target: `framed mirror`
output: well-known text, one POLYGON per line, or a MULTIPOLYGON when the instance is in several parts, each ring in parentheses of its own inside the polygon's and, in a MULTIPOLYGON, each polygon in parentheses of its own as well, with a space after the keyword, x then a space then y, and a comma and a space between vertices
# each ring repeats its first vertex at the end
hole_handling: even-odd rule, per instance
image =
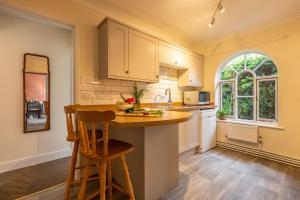
POLYGON ((23 84, 24 98, 24 133, 34 132, 39 131, 50 130, 50 81, 49 62, 49 58, 46 56, 27 53, 24 56, 23 84))

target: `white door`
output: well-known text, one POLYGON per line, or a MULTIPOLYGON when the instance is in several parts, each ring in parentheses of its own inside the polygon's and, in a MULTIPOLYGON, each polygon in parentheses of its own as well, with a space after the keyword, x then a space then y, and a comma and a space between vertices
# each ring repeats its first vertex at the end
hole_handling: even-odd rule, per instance
POLYGON ((159 76, 158 49, 158 40, 146 34, 130 29, 129 32, 129 77, 135 79, 154 81, 158 80, 159 76))
POLYGON ((193 115, 191 119, 187 122, 187 126, 188 146, 189 149, 193 148, 197 146, 199 146, 199 112, 197 111, 192 111, 193 115))
POLYGON ((125 77, 127 76, 126 72, 128 71, 128 31, 129 31, 128 27, 119 24, 111 21, 109 22, 109 26, 108 41, 109 39, 108 55, 109 59, 108 60, 108 75, 114 77, 125 77))

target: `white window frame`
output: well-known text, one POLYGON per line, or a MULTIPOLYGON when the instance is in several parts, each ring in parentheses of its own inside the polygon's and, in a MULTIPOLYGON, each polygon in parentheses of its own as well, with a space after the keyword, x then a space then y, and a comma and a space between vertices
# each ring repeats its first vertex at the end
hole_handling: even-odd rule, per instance
POLYGON ((236 94, 235 84, 236 86, 235 81, 234 79, 232 80, 230 80, 220 81, 220 108, 223 109, 223 97, 222 92, 223 94, 222 85, 225 84, 232 84, 232 88, 233 96, 232 94, 233 106, 233 115, 230 115, 227 117, 231 118, 235 118, 235 112, 236 114, 235 107, 236 96, 235 92, 236 94))
POLYGON ((241 71, 236 75, 236 95, 235 100, 236 98, 235 104, 235 108, 236 112, 235 119, 239 120, 248 121, 256 121, 256 89, 256 74, 251 70, 243 68, 245 69, 241 71), (253 95, 245 96, 239 96, 238 93, 238 78, 243 72, 248 72, 252 74, 253 78, 253 95), (253 98, 253 119, 251 120, 246 119, 242 119, 238 117, 238 99, 240 98, 253 98))
MULTIPOLYGON (((236 75, 234 79, 226 80, 219 80, 219 88, 220 94, 219 103, 221 110, 222 108, 222 96, 223 98, 222 91, 222 85, 227 83, 228 84, 233 84, 234 89, 233 92, 233 101, 234 106, 233 111, 234 115, 232 116, 228 116, 228 118, 239 121, 248 123, 249 122, 254 123, 258 122, 269 123, 274 123, 274 124, 278 123, 278 75, 264 76, 257 76, 255 72, 259 67, 261 67, 266 60, 271 59, 266 56, 264 57, 267 57, 252 70, 247 68, 246 63, 245 61, 244 64, 244 69, 239 72, 238 72, 233 68, 232 68, 236 73, 236 75), (275 96, 275 119, 267 119, 259 118, 259 82, 262 81, 267 81, 270 80, 275 80, 275 96), (253 76, 253 96, 238 96, 238 78, 241 73, 245 72, 246 71, 250 72, 253 76), (253 120, 241 119, 238 118, 238 98, 242 98, 249 97, 253 98, 253 120)), ((253 52, 246 52, 248 53, 244 53, 244 59, 246 60, 248 54, 253 52)), ((225 69, 223 67, 223 69, 220 73, 225 69)), ((233 57, 231 60, 234 59, 233 57)), ((276 65, 275 66, 277 69, 276 65)))
POLYGON ((257 78, 257 91, 256 89, 257 97, 257 105, 256 103, 257 111, 257 121, 267 122, 272 123, 276 123, 278 120, 278 80, 277 76, 273 76, 273 78, 267 77, 261 77, 257 78), (275 81, 275 119, 271 119, 261 118, 259 116, 259 86, 259 82, 263 82, 266 81, 275 81))

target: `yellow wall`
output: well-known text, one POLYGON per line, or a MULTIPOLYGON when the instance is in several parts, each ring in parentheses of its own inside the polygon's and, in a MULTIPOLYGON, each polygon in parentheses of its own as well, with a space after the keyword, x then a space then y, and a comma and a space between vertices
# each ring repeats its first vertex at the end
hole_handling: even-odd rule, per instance
POLYGON ((254 50, 262 52, 271 57, 275 62, 279 70, 279 125, 284 127, 284 130, 277 130, 264 128, 260 128, 260 134, 264 140, 264 145, 263 150, 274 153, 300 159, 300 121, 299 117, 300 111, 300 58, 300 18, 296 18, 281 24, 258 31, 247 32, 237 36, 214 42, 205 45, 194 47, 198 52, 205 55, 204 74, 204 90, 209 90, 213 95, 215 90, 215 76, 219 68, 228 58, 241 51, 254 50))
POLYGON ((123 13, 120 13, 107 7, 94 7, 94 10, 76 3, 76 0, 50 0, 46 1, 42 0, 0 0, 0 4, 29 12, 70 25, 74 26, 75 48, 75 57, 74 55, 75 63, 75 102, 80 102, 80 96, 79 92, 80 84, 80 79, 85 79, 84 82, 88 82, 97 81, 99 72, 98 69, 98 42, 97 27, 100 22, 107 16, 114 18, 148 33, 175 43, 182 45, 186 47, 190 47, 190 44, 176 33, 146 24, 138 19, 129 16, 123 13))

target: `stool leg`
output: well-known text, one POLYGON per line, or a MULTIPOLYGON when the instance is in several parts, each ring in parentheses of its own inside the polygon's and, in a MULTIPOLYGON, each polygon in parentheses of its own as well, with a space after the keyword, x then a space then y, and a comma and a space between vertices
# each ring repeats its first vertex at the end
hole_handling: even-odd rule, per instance
POLYGON ((122 154, 120 159, 121 161, 123 172, 126 180, 129 196, 131 200, 135 200, 135 199, 132 186, 131 181, 129 175, 128 169, 125 158, 124 154, 122 154))
POLYGON ((111 160, 109 160, 107 161, 108 169, 108 173, 107 171, 108 177, 108 194, 109 200, 112 200, 112 171, 111 164, 111 160))
POLYGON ((88 179, 89 175, 90 165, 89 161, 86 158, 85 165, 85 166, 83 174, 83 178, 80 188, 78 196, 78 200, 83 200, 85 195, 88 179))
POLYGON ((99 171, 100 187, 100 200, 104 200, 106 199, 105 195, 106 191, 106 162, 107 162, 106 160, 102 160, 100 164, 101 165, 97 164, 98 166, 99 171))
POLYGON ((78 152, 79 142, 77 141, 75 141, 74 144, 72 155, 69 171, 68 180, 67 179, 67 184, 65 192, 64 197, 65 200, 69 200, 70 198, 70 196, 72 184, 74 180, 76 164, 78 152))

